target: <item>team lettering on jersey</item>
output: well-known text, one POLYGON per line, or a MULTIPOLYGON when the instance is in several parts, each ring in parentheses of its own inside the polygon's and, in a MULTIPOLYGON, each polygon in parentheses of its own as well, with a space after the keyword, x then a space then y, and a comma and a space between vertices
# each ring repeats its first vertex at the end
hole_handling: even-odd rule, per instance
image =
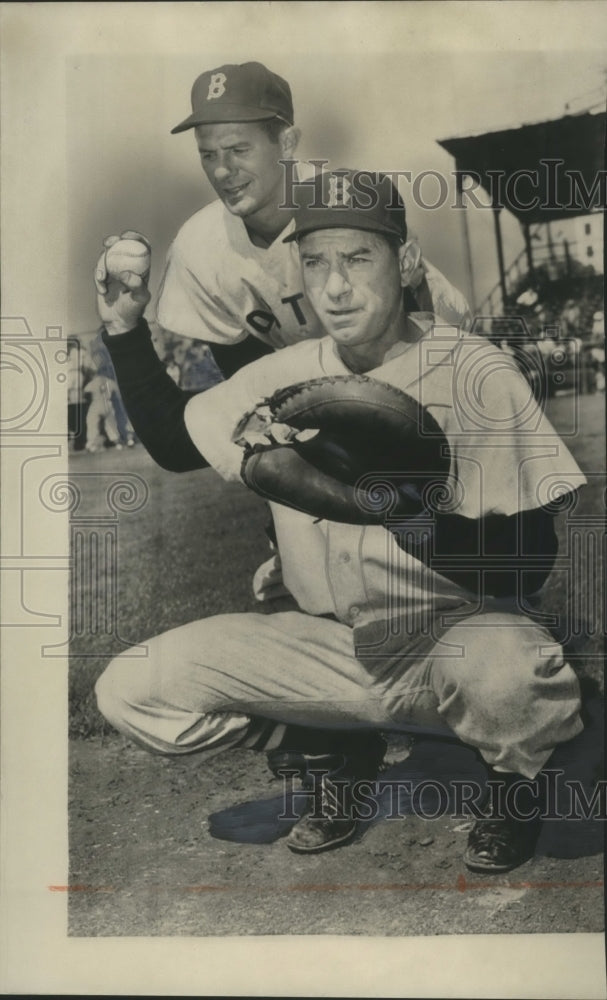
MULTIPOLYGON (((276 326, 281 330, 281 325, 274 313, 268 310, 256 309, 247 314, 246 321, 257 333, 268 334, 272 327, 276 326)), ((302 292, 299 292, 281 299, 281 303, 292 306, 291 307, 299 326, 305 326, 307 321, 299 302, 304 296, 302 292)))

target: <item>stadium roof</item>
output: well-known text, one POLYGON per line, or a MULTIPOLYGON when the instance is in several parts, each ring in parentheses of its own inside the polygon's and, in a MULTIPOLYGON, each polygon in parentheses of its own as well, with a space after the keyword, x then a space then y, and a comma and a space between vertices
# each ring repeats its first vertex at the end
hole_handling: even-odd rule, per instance
POLYGON ((593 114, 586 112, 562 118, 474 136, 439 140, 439 144, 455 158, 457 170, 478 177, 485 191, 524 223, 545 223, 553 220, 582 215, 605 206, 605 139, 606 113, 593 114), (501 172, 501 179, 491 175, 490 171, 501 172), (530 171, 532 176, 524 175, 520 171, 530 171), (549 165, 546 161, 561 161, 549 165))

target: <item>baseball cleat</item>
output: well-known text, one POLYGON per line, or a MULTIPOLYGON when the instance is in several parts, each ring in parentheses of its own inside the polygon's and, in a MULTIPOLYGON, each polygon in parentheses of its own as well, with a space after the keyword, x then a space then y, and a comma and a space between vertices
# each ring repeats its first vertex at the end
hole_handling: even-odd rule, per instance
POLYGON ((308 792, 308 803, 304 813, 292 828, 286 838, 287 847, 295 853, 319 853, 349 842, 356 835, 358 824, 353 815, 352 785, 358 781, 375 781, 386 751, 386 743, 378 733, 358 733, 353 736, 345 733, 342 738, 343 752, 311 755, 297 752, 274 751, 268 755, 268 761, 274 773, 279 774, 282 767, 297 772, 302 782, 303 790, 308 792))
POLYGON ((289 849, 296 853, 319 853, 342 845, 352 840, 357 831, 357 821, 350 818, 335 819, 324 817, 318 819, 306 813, 292 829, 285 840, 289 849))
POLYGON ((496 818, 488 817, 476 821, 468 837, 468 843, 463 860, 470 871, 485 873, 504 873, 521 865, 533 857, 541 826, 538 821, 527 821, 511 818, 496 818))
MULTIPOLYGON (((524 811, 519 815, 513 815, 505 810, 500 813, 493 803, 487 802, 484 810, 486 814, 477 820, 469 834, 467 847, 463 860, 470 871, 497 874, 509 871, 521 865, 533 857, 541 829, 540 818, 526 819, 524 815, 533 815, 534 809, 536 818, 541 811, 542 794, 539 782, 536 790, 530 787, 528 782, 522 782, 519 787, 518 806, 524 811)), ((502 793, 521 782, 522 776, 510 773, 498 773, 489 767, 488 774, 492 784, 501 788, 502 793)))

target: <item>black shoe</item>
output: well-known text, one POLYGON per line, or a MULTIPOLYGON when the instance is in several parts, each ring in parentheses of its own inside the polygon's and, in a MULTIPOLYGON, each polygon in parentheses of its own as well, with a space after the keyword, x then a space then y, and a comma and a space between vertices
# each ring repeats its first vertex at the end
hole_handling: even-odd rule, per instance
MULTIPOLYGON (((366 777, 367 768, 376 777, 383 761, 387 745, 384 739, 374 731, 346 732, 309 730, 293 726, 288 726, 288 740, 278 748, 265 752, 269 769, 275 777, 282 778, 284 770, 292 772, 303 781, 309 769, 324 768, 328 757, 347 757, 349 766, 356 769, 361 768, 363 773, 357 776, 361 778, 366 777), (298 745, 296 750, 292 744, 298 745)), ((340 759, 338 767, 343 766, 340 759)))
MULTIPOLYGON (((353 838, 357 829, 357 822, 352 815, 351 781, 356 777, 363 779, 361 763, 346 754, 309 757, 307 764, 307 769, 302 781, 303 789, 308 792, 308 802, 300 819, 291 829, 286 839, 288 848, 297 853, 316 853, 331 849, 347 842, 353 838)), ((364 770, 367 774, 371 769, 365 760, 364 770)))
POLYGON ((501 787, 502 794, 521 780, 519 805, 524 811, 521 816, 513 816, 505 811, 499 812, 487 805, 486 816, 477 820, 469 834, 464 861, 470 871, 485 873, 504 873, 521 865, 533 857, 541 829, 540 818, 524 819, 524 815, 537 815, 542 802, 541 781, 534 796, 534 791, 528 787, 521 775, 498 773, 489 768, 490 781, 501 787))
POLYGON ((352 840, 357 831, 357 821, 348 817, 340 819, 322 817, 318 818, 306 814, 293 826, 286 839, 287 846, 293 853, 318 853, 329 850, 345 844, 352 840))
POLYGON ((464 858, 465 865, 473 872, 502 873, 509 871, 521 865, 533 857, 541 826, 538 820, 519 820, 508 817, 501 819, 489 817, 476 821, 468 837, 468 843, 464 858))
POLYGON ((266 757, 269 769, 274 777, 279 778, 283 778, 283 772, 297 772, 292 776, 303 779, 307 770, 306 756, 302 753, 280 749, 267 751, 266 757))
POLYGON ((357 832, 357 821, 352 814, 353 802, 351 792, 352 783, 358 780, 374 781, 378 774, 386 751, 386 742, 376 733, 358 733, 354 737, 349 733, 343 737, 344 752, 313 755, 279 750, 270 752, 267 757, 271 768, 275 774, 282 768, 298 772, 304 789, 310 794, 308 804, 302 816, 291 829, 286 839, 288 848, 297 853, 318 853, 341 845, 351 840, 357 832))

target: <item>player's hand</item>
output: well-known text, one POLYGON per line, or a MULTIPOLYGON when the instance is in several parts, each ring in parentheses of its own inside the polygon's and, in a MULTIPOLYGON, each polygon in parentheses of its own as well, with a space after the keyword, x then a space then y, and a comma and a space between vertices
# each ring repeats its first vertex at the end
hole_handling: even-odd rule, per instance
POLYGON ((97 307, 100 318, 110 336, 124 333, 134 328, 140 320, 151 297, 147 284, 147 274, 141 275, 129 270, 122 271, 119 276, 108 273, 106 257, 107 251, 121 240, 134 240, 140 242, 150 252, 151 248, 148 240, 138 232, 126 231, 119 236, 109 236, 104 241, 104 250, 97 263, 94 277, 97 294, 97 307))

